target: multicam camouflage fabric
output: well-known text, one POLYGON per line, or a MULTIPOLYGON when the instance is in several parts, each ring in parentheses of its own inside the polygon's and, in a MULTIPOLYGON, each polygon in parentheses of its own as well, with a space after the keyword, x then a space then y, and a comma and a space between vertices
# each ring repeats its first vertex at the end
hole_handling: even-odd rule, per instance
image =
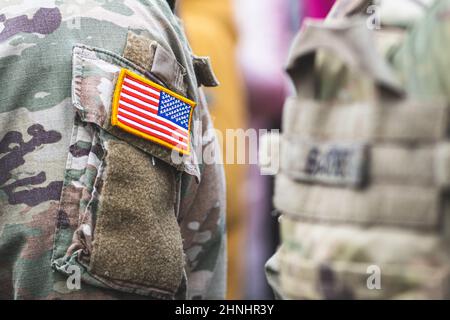
POLYGON ((366 28, 366 18, 356 13, 369 5, 370 1, 344 1, 335 6, 333 21, 319 25, 307 25, 293 48, 289 70, 298 91, 298 97, 292 97, 286 102, 281 143, 281 173, 276 177, 275 205, 283 215, 280 219, 282 242, 280 249, 267 264, 267 273, 269 281, 280 298, 297 299, 448 299, 450 295, 449 277, 450 269, 448 214, 448 104, 447 75, 442 73, 447 60, 442 47, 448 27, 445 18, 450 6, 450 0, 438 1, 415 23, 392 21, 393 11, 388 19, 381 18, 381 27, 376 36, 366 28), (387 69, 379 60, 383 53, 391 64, 387 69), (411 32, 398 34, 400 25, 412 27, 411 32), (357 17, 349 20, 340 15, 338 9, 357 17), (311 35, 314 28, 329 30, 311 35), (396 27, 389 31, 389 22, 396 27), (314 74, 308 66, 315 65, 314 74), (311 60, 312 52, 318 53, 311 60))
MULTIPOLYGON (((54 299, 189 298, 224 298, 225 263, 224 178, 221 166, 196 163, 203 150, 217 143, 210 135, 203 139, 203 133, 211 129, 211 122, 202 92, 197 87, 191 52, 179 23, 164 0, 140 1, 89 1, 8 1, 0 6, 0 163, 0 299, 54 299), (151 267, 129 269, 143 271, 136 277, 143 281, 142 286, 105 279, 92 276, 89 258, 95 248, 96 222, 107 204, 101 205, 104 194, 102 188, 106 175, 102 168, 106 155, 112 153, 116 142, 123 146, 140 161, 148 164, 140 174, 155 165, 166 168, 175 179, 170 198, 162 189, 149 190, 149 199, 173 201, 173 217, 165 216, 167 230, 182 246, 182 270, 174 277, 178 292, 158 295, 158 290, 147 290, 159 284, 144 276, 152 272, 151 267), (116 72, 122 66, 152 78, 152 73, 124 57, 124 48, 130 44, 130 32, 145 36, 163 47, 185 70, 186 95, 198 103, 194 113, 193 140, 193 154, 181 163, 172 163, 166 150, 147 144, 108 127, 110 99, 116 72), (85 66, 83 86, 77 88, 76 66, 73 48, 78 43, 99 65, 85 66), (66 285, 71 266, 82 266, 82 288, 73 290, 66 285)), ((124 271, 135 261, 142 261, 141 256, 129 256, 134 261, 123 261, 113 253, 121 251, 105 244, 124 271)), ((156 253, 171 248, 163 238, 150 241, 156 243, 156 253)), ((148 247, 149 239, 137 237, 144 245, 133 247, 139 252, 148 247)), ((107 254, 102 261, 112 263, 107 254)), ((155 270, 162 270, 161 265, 155 265, 155 270)), ((127 273, 118 273, 126 279, 127 273)))
POLYGON ((450 38, 450 1, 446 0, 429 1, 427 9, 422 8, 423 14, 413 25, 404 40, 392 49, 388 57, 399 78, 407 89, 419 99, 424 99, 435 96, 444 96, 450 102, 450 79, 447 71, 450 66, 450 59, 448 59, 446 44, 450 38), (415 65, 415 69, 410 67, 415 65))

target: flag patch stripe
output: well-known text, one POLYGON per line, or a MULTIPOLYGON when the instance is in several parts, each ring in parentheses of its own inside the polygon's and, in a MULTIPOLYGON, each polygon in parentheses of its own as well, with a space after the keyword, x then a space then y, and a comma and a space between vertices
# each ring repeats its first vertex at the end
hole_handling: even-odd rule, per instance
POLYGON ((142 130, 147 133, 154 134, 161 139, 169 143, 173 143, 175 142, 183 145, 187 147, 187 145, 186 144, 175 139, 169 135, 165 134, 153 129, 146 126, 144 126, 131 120, 125 118, 119 115, 118 114, 118 119, 134 128, 138 130, 142 130))
POLYGON ((120 96, 124 101, 138 105, 156 110, 158 110, 158 105, 154 102, 146 102, 141 99, 131 96, 126 93, 122 91, 120 96))
POLYGON ((141 82, 136 80, 132 80, 131 78, 127 77, 124 80, 127 86, 134 89, 145 93, 156 99, 160 98, 159 97, 159 91, 154 89, 151 87, 146 85, 141 82))
POLYGON ((174 134, 183 139, 183 140, 187 140, 187 135, 183 133, 178 132, 177 129, 171 129, 143 115, 139 115, 139 113, 135 112, 131 112, 125 108, 121 107, 119 107, 118 112, 118 114, 124 116, 122 117, 128 118, 144 125, 148 125, 152 127, 159 128, 163 132, 170 135, 174 134))
POLYGON ((131 108, 132 109, 136 112, 140 112, 145 115, 153 118, 154 121, 158 121, 158 123, 164 124, 170 128, 174 130, 179 130, 182 132, 188 133, 188 130, 174 124, 167 120, 163 118, 157 117, 157 113, 153 110, 147 108, 143 108, 134 104, 126 102, 127 101, 120 101, 120 105, 119 106, 131 108))
POLYGON ((126 86, 123 86, 122 91, 122 93, 124 93, 135 98, 140 99, 145 102, 150 104, 157 105, 159 104, 159 100, 149 96, 143 93, 136 90, 130 88, 126 86))
POLYGON ((133 86, 151 95, 153 95, 154 98, 159 98, 160 94, 160 92, 156 89, 155 89, 136 79, 133 79, 129 77, 124 78, 124 82, 126 82, 128 86, 133 86))

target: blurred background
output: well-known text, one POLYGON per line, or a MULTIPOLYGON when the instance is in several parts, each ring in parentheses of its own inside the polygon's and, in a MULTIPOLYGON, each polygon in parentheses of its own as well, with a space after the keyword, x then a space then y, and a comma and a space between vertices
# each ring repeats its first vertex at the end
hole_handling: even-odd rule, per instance
MULTIPOLYGON (((214 70, 221 84, 218 88, 206 88, 206 93, 215 127, 225 135, 225 129, 280 129, 282 109, 285 97, 290 94, 290 83, 284 71, 290 44, 305 17, 324 18, 333 4, 335 0, 179 0, 177 10, 179 16, 183 19, 186 31, 195 55, 210 56, 214 70)), ((257 165, 225 165, 227 180, 228 277, 228 299, 272 299, 273 295, 267 283, 264 270, 264 264, 275 251, 278 244, 278 231, 277 216, 273 214, 272 199, 273 178, 261 175, 257 165)))

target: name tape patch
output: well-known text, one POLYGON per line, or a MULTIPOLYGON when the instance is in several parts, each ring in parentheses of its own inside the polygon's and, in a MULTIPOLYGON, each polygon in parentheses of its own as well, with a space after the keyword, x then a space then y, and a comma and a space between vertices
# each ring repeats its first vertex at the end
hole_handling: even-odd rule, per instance
POLYGON ((368 158, 367 145, 359 143, 325 143, 301 142, 293 140, 288 143, 289 147, 284 156, 284 169, 293 179, 306 182, 320 183, 328 185, 335 185, 355 187, 361 187, 365 182, 367 174, 366 170, 368 158))
POLYGON ((132 134, 161 145, 184 154, 190 154, 190 128, 193 110, 196 104, 192 101, 173 92, 127 69, 122 69, 119 76, 115 89, 112 109, 111 124, 120 128, 132 134))

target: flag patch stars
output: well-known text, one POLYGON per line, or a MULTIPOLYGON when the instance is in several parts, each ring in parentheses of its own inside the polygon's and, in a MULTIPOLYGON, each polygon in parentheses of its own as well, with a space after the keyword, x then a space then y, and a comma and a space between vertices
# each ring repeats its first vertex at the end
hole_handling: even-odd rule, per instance
POLYGON ((190 154, 190 126, 193 110, 195 106, 194 102, 171 91, 127 69, 122 69, 117 82, 114 94, 111 122, 113 126, 117 126, 130 133, 140 137, 185 154, 190 154))
POLYGON ((161 92, 161 102, 159 110, 159 115, 164 118, 175 123, 176 123, 186 129, 188 129, 189 125, 189 120, 190 116, 191 106, 184 102, 164 92, 161 92))

